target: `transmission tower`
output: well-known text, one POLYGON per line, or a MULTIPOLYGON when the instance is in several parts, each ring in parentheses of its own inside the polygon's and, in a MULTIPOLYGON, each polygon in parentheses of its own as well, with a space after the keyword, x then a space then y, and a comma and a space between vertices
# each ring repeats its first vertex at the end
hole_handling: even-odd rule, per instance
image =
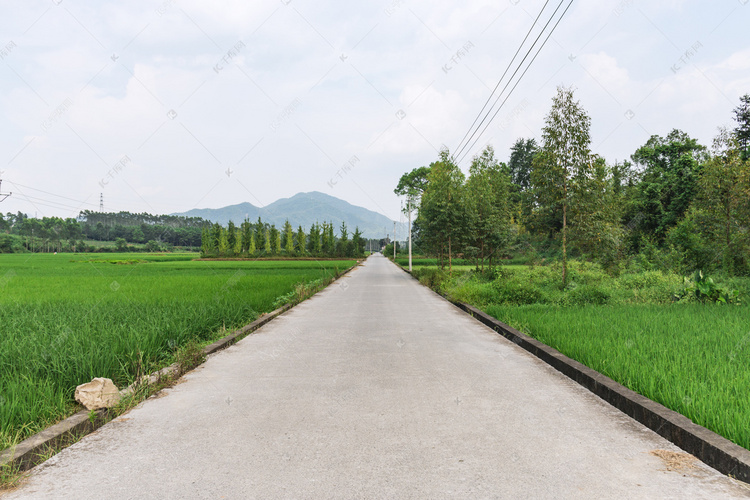
POLYGON ((7 198, 12 195, 12 192, 6 194, 2 193, 1 184, 2 186, 2 179, 0 179, 0 202, 4 201, 7 198))
POLYGON ((104 208, 103 195, 103 193, 100 193, 100 203, 99 208, 100 212, 103 212, 104 208))

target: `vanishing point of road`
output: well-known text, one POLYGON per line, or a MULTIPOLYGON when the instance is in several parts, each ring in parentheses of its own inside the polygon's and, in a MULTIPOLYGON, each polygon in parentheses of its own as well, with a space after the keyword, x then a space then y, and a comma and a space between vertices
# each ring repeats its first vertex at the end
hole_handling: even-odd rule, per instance
POLYGON ((287 312, 232 347, 214 355, 176 384, 37 467, 20 488, 5 495, 10 499, 329 498, 556 498, 750 498, 749 488, 698 462, 684 469, 674 469, 651 451, 680 450, 425 288, 378 254, 322 292, 287 312))

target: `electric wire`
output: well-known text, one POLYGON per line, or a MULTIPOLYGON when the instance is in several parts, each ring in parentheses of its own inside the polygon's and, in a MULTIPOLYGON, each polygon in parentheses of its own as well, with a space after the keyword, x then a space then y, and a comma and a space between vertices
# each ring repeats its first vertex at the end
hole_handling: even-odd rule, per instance
POLYGON ((549 2, 549 0, 546 0, 545 3, 528 31, 522 42, 519 46, 513 57, 500 78, 471 125, 461 140, 456 147, 457 151, 462 145, 478 120, 500 85, 513 64, 513 63, 523 47, 549 2))
POLYGON ((510 91, 504 100, 492 116, 492 117, 487 123, 484 128, 464 154, 456 163, 460 163, 473 148, 495 118, 509 98, 513 91, 518 85, 541 51, 544 47, 558 25, 574 1, 570 0, 566 8, 551 30, 542 44, 539 48, 536 53, 510 91))

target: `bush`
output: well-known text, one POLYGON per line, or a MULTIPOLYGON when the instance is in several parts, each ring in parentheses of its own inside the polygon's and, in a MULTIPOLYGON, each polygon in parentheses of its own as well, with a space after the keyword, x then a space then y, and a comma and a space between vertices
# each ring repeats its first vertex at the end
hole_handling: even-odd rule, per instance
POLYGON ((425 268, 423 269, 415 269, 412 274, 416 278, 423 284, 434 290, 439 291, 444 281, 448 278, 448 274, 441 269, 425 268))
POLYGON ((517 305, 538 304, 547 303, 549 300, 545 293, 540 289, 531 284, 521 283, 514 280, 497 280, 492 285, 494 289, 498 304, 513 304, 517 305))
POLYGON ((611 292, 610 292, 605 289, 592 285, 582 285, 575 288, 567 293, 567 298, 569 305, 585 305, 589 304, 598 305, 603 305, 609 303, 612 296, 611 292))
POLYGON ((25 251, 23 245, 22 240, 19 236, 8 234, 4 234, 0 233, 0 253, 19 253, 25 251))

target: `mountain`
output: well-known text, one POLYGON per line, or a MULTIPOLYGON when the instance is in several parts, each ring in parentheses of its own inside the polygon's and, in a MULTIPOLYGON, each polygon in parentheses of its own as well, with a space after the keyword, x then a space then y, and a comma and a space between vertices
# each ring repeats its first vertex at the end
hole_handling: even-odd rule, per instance
MULTIPOLYGON (((288 218, 295 230, 300 225, 308 232, 313 223, 332 222, 337 234, 342 222, 345 221, 350 234, 357 226, 366 238, 384 238, 386 233, 393 237, 393 221, 381 214, 349 203, 341 199, 316 191, 305 193, 299 193, 289 198, 282 198, 264 207, 257 207, 247 202, 216 209, 193 209, 189 211, 172 215, 199 217, 225 225, 231 220, 238 224, 247 218, 254 223, 259 218, 281 229, 288 218)), ((406 232, 405 224, 398 224, 397 235, 402 241, 406 232)))

